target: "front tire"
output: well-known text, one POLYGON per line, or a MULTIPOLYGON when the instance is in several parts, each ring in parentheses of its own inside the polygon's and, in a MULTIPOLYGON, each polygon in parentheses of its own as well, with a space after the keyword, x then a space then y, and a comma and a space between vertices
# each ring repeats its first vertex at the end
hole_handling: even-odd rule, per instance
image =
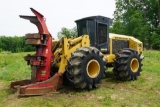
POLYGON ((91 89, 95 87, 96 89, 98 82, 99 84, 101 80, 105 75, 105 61, 103 57, 103 54, 97 49, 93 47, 84 47, 80 48, 73 53, 71 57, 68 61, 68 64, 66 68, 66 76, 70 83, 68 84, 72 84, 75 88, 84 89, 84 88, 91 89))

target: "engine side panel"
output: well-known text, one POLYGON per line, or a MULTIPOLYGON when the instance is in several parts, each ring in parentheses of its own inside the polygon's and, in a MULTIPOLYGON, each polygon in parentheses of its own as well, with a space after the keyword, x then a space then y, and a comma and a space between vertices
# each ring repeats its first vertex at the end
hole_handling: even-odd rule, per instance
POLYGON ((110 33, 109 38, 110 38, 110 42, 109 46, 110 44, 109 52, 108 54, 104 54, 105 58, 108 64, 109 63, 113 63, 114 61, 115 55, 120 49, 127 48, 131 48, 137 51, 139 52, 137 53, 142 53, 143 51, 143 43, 139 40, 131 36, 130 36, 115 34, 110 33))
POLYGON ((122 35, 114 34, 110 34, 110 42, 111 40, 110 46, 111 44, 110 49, 110 53, 113 54, 119 50, 120 49, 127 48, 131 48, 137 51, 139 52, 137 53, 141 53, 143 50, 143 43, 139 40, 131 36, 122 35))

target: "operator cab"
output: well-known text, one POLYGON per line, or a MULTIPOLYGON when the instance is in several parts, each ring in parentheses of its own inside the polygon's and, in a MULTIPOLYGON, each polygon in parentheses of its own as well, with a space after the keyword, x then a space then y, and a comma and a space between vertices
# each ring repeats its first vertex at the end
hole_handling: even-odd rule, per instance
POLYGON ((109 52, 109 26, 111 23, 111 19, 103 16, 91 16, 93 17, 88 17, 80 19, 75 21, 77 25, 78 36, 81 36, 86 34, 89 35, 90 39, 91 46, 95 47, 100 50, 101 50, 101 52, 105 54, 109 52))

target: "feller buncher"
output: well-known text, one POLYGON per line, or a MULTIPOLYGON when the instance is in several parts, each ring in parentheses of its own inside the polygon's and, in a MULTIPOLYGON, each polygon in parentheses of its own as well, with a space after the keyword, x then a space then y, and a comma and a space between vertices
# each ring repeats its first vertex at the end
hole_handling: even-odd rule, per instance
POLYGON ((109 34, 109 26, 111 22, 110 18, 105 17, 101 16, 95 16, 83 18, 75 21, 77 25, 78 37, 76 38, 67 38, 64 36, 59 40, 54 40, 48 30, 46 25, 44 16, 32 8, 31 7, 31 11, 36 15, 34 16, 24 16, 20 15, 20 17, 28 20, 37 26, 39 33, 29 33, 25 35, 25 44, 35 46, 37 52, 33 55, 26 55, 25 59, 32 69, 31 74, 31 79, 16 81, 11 83, 11 88, 15 88, 15 87, 19 86, 19 96, 41 95, 49 92, 58 90, 64 83, 79 89, 92 89, 97 87, 101 80, 105 77, 106 73, 106 68, 113 67, 113 72, 118 79, 125 80, 136 80, 139 75, 140 75, 142 64, 141 62, 143 58, 142 52, 143 48, 142 42, 137 39, 133 37, 129 36, 114 34, 109 34))

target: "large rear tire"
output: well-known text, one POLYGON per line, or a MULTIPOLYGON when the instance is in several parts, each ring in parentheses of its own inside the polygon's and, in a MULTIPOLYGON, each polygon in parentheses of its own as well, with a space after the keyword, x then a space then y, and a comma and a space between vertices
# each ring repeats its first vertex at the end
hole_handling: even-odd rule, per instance
POLYGON ((71 83, 75 88, 84 89, 91 89, 95 87, 96 89, 98 82, 99 84, 101 80, 104 76, 105 77, 106 62, 103 57, 103 54, 97 49, 93 47, 84 47, 80 48, 73 53, 71 57, 68 61, 68 65, 66 67, 66 76, 70 85, 71 83))
POLYGON ((137 77, 140 76, 140 72, 142 71, 141 66, 142 68, 142 62, 141 64, 142 59, 140 59, 141 54, 139 54, 136 50, 128 48, 121 50, 117 55, 116 53, 116 57, 114 61, 114 67, 113 71, 116 77, 121 80, 137 80, 137 77))

